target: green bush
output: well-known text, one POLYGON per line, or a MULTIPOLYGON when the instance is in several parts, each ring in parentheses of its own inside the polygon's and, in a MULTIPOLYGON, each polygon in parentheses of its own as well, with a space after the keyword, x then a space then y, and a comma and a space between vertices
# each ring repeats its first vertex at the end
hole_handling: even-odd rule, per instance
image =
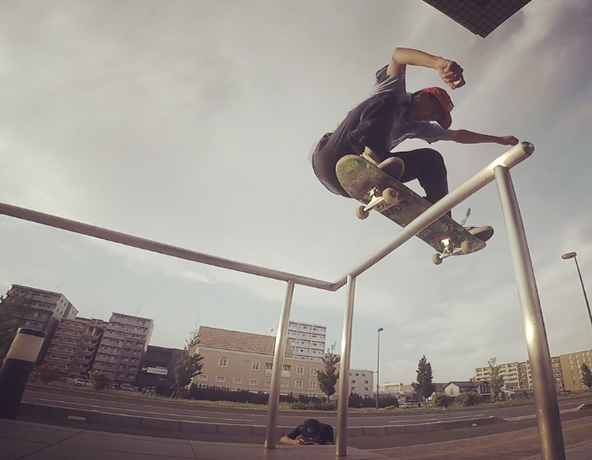
POLYGON ((336 401, 325 401, 317 400, 319 401, 301 402, 295 402, 290 404, 290 408, 296 410, 303 410, 326 411, 333 411, 337 409, 337 405, 336 401))
POLYGON ((452 404, 452 398, 448 395, 444 393, 435 393, 432 397, 434 405, 434 406, 439 407, 447 408, 448 407, 452 404))
POLYGON ((455 404, 464 407, 469 407, 479 405, 482 401, 482 397, 474 392, 465 392, 458 395, 455 400, 455 404))

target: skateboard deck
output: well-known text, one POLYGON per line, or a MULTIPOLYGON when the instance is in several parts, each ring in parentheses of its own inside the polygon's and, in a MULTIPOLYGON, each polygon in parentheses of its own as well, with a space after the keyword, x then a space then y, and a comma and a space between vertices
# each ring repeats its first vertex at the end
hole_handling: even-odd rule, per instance
MULTIPOLYGON (((336 172, 339 182, 349 195, 365 205, 358 208, 356 214, 363 220, 373 208, 391 220, 404 227, 431 206, 429 202, 401 183, 385 173, 376 165, 360 156, 352 154, 341 158, 336 165, 336 172)), ((433 262, 437 264, 441 263, 443 259, 450 256, 468 254, 484 248, 487 244, 471 234, 448 215, 444 215, 416 235, 435 249, 438 253, 433 256, 433 262)))

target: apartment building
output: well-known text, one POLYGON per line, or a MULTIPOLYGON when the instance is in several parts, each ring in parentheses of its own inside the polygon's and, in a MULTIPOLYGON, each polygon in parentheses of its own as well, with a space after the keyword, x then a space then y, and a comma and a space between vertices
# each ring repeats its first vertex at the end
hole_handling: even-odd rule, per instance
POLYGON ((153 319, 131 316, 118 313, 113 313, 108 324, 106 324, 102 339, 92 369, 109 374, 116 383, 134 384, 138 374, 142 357, 147 348, 154 326, 153 319))
MULTIPOLYGON (((269 335, 262 335, 201 326, 198 331, 199 343, 194 350, 203 357, 201 374, 194 379, 194 383, 228 388, 235 390, 245 390, 268 393, 271 388, 272 365, 275 342, 275 338, 269 335)), ((291 347, 287 347, 282 367, 281 394, 287 394, 292 393, 296 395, 301 394, 319 397, 323 396, 318 383, 317 372, 323 368, 323 363, 312 360, 296 358, 291 347)))
POLYGON ((582 384, 581 368, 584 363, 592 370, 592 350, 584 350, 581 351, 565 354, 559 356, 560 367, 562 372, 564 391, 581 391, 588 390, 588 387, 582 384))
MULTIPOLYGON (((551 358, 551 363, 556 390, 557 392, 566 391, 582 391, 588 389, 581 382, 581 368, 582 364, 587 364, 592 370, 592 350, 585 350, 561 355, 551 358)), ((500 373, 504 378, 504 389, 533 389, 533 383, 530 362, 523 362, 509 363, 500 365, 500 373)), ((476 368, 475 375, 475 380, 488 380, 490 376, 490 371, 489 367, 476 368)))
POLYGON ((374 372, 371 370, 365 370, 351 369, 349 374, 350 378, 350 393, 355 393, 363 397, 374 397, 373 374, 374 372))
POLYGON ((563 379, 563 373, 561 369, 561 363, 559 357, 551 357, 553 376, 555 384, 556 392, 561 392, 565 391, 563 379))
MULTIPOLYGON (((290 321, 288 325, 287 335, 291 345, 293 353, 295 358, 320 362, 324 356, 326 340, 326 326, 301 322, 290 321)), ((269 330, 269 335, 277 336, 277 326, 269 330)))
MULTIPOLYGON (((524 362, 518 362, 499 364, 499 373, 504 379, 504 389, 528 389, 532 388, 532 375, 529 361, 524 362)), ((475 369, 474 381, 486 381, 490 379, 491 373, 489 366, 475 369)))
MULTIPOLYGON (((15 320, 16 328, 23 327, 46 332, 47 336, 39 354, 38 363, 42 363, 58 323, 62 319, 72 319, 76 318, 78 311, 70 301, 62 294, 31 287, 15 284, 13 284, 11 288, 6 294, 7 298, 23 299, 22 300, 26 306, 22 311, 13 311, 13 317, 15 320)), ((3 357, 7 351, 8 350, 0 350, 0 357, 3 357)))
POLYGON ((74 318, 76 319, 62 319, 58 324, 45 356, 43 363, 59 368, 65 377, 70 378, 86 377, 92 368, 107 322, 97 319, 74 318))

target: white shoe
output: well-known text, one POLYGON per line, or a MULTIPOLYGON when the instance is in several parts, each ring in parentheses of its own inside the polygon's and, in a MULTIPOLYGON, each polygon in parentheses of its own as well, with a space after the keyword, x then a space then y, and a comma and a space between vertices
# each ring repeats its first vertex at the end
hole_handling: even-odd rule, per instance
POLYGON ((487 241, 492 237, 494 233, 494 229, 490 226, 483 226, 479 227, 464 227, 467 231, 477 238, 483 241, 487 241))

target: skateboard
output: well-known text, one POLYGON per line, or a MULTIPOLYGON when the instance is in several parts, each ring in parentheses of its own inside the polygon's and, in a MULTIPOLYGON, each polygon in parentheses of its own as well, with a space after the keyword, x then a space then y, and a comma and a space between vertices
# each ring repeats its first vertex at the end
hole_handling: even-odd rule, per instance
MULTIPOLYGON (((404 227, 430 207, 431 203, 421 197, 413 191, 381 170, 376 164, 362 156, 351 154, 340 159, 336 166, 336 172, 339 182, 349 195, 364 204, 355 211, 359 219, 365 219, 371 210, 376 210, 391 220, 404 227)), ((431 246, 438 252, 432 258, 433 262, 438 265, 447 257, 472 253, 484 248, 487 243, 475 237, 449 216, 444 215, 416 235, 431 246)))

